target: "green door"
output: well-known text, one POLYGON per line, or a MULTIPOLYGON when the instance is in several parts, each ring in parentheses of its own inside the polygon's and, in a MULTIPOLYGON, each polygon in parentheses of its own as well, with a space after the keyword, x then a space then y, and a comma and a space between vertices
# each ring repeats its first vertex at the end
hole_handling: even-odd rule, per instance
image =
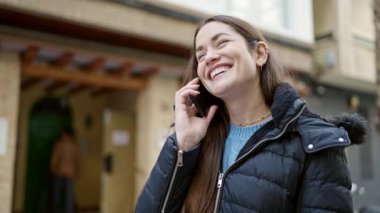
POLYGON ((71 110, 66 99, 55 97, 45 97, 36 102, 33 106, 29 116, 28 150, 27 153, 27 166, 24 209, 24 212, 29 213, 43 213, 49 211, 51 185, 51 178, 49 166, 50 164, 50 157, 53 146, 56 139, 59 135, 62 129, 66 127, 71 127, 72 123, 72 117, 71 110))

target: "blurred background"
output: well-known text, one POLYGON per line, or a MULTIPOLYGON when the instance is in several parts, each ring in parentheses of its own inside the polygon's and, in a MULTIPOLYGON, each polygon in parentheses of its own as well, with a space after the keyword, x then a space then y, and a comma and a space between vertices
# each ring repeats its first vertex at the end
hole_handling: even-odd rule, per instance
POLYGON ((75 130, 75 139, 80 148, 79 178, 74 182, 76 212, 133 212, 134 204, 155 162, 164 140, 173 131, 169 127, 175 117, 172 108, 175 92, 179 87, 189 57, 193 34, 197 23, 204 18, 214 14, 228 14, 243 18, 260 29, 268 40, 270 49, 285 67, 293 72, 294 77, 293 84, 312 110, 326 117, 330 117, 345 111, 360 113, 369 120, 369 134, 364 145, 346 148, 353 182, 352 193, 355 209, 370 205, 380 205, 380 140, 376 90, 380 91, 379 69, 376 58, 376 27, 380 27, 380 13, 375 13, 380 7, 379 0, 152 0, 0 0, 0 212, 51 212, 52 180, 50 170, 50 158, 56 141, 63 129, 71 128, 75 130))

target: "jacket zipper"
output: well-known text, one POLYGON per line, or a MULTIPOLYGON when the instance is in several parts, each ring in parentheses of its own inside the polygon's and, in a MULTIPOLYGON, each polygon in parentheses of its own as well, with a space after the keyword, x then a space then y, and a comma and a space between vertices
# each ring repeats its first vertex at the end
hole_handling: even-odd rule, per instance
POLYGON ((231 168, 236 164, 237 164, 243 159, 251 153, 258 147, 267 142, 273 140, 277 139, 282 136, 290 123, 291 123, 301 115, 304 110, 306 106, 304 105, 298 114, 295 116, 287 123, 286 124, 282 131, 276 136, 271 138, 267 138, 257 142, 255 146, 243 155, 238 159, 231 165, 230 165, 224 173, 219 173, 217 185, 217 193, 215 205, 214 209, 214 213, 216 213, 218 212, 220 197, 221 190, 223 183, 224 178, 231 168))
POLYGON ((223 183, 223 177, 224 173, 219 173, 218 177, 217 188, 216 203, 215 201, 214 213, 217 213, 218 207, 219 197, 221 192, 221 188, 223 183))
POLYGON ((178 150, 177 155, 176 165, 174 169, 173 174, 171 178, 167 193, 166 193, 163 205, 161 211, 161 213, 165 213, 166 208, 169 198, 169 197, 171 193, 174 182, 180 166, 181 168, 183 165, 183 152, 182 150, 178 150))

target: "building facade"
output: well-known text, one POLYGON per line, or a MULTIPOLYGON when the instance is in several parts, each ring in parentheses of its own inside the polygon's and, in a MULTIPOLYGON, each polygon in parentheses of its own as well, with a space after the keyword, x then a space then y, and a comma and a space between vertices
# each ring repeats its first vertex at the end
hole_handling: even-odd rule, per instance
POLYGON ((323 115, 330 116, 343 111, 358 112, 368 119, 368 130, 367 143, 359 146, 347 148, 348 164, 351 170, 353 183, 352 192, 356 209, 368 205, 380 205, 380 197, 378 191, 380 187, 380 170, 376 164, 380 159, 379 131, 376 127, 377 122, 376 96, 375 32, 372 0, 359 1, 355 0, 336 0, 332 1, 324 0, 313 3, 315 40, 314 60, 314 67, 316 75, 314 79, 315 95, 308 99, 313 109, 323 115))

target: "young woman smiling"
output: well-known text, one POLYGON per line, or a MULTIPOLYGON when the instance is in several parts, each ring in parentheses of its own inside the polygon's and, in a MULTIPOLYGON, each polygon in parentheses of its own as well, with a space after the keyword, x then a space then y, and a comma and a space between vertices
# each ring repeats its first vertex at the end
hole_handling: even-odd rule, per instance
POLYGON ((194 34, 194 53, 190 59, 189 68, 184 79, 184 86, 175 93, 175 133, 168 138, 137 203, 136 212, 300 212, 352 212, 352 201, 350 193, 351 183, 343 148, 353 143, 361 143, 366 132, 364 122, 360 117, 345 115, 331 121, 327 121, 310 112, 303 101, 291 86, 281 81, 285 71, 275 61, 266 41, 258 31, 245 21, 229 16, 215 16, 202 21, 194 34))

